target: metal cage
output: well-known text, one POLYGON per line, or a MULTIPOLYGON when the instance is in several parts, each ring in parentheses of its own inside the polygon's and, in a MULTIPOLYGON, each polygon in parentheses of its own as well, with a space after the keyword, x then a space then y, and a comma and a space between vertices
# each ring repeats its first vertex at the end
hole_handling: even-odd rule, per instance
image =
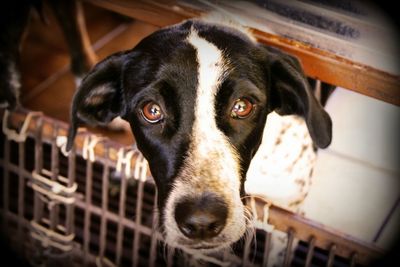
POLYGON ((17 253, 29 260, 30 265, 66 266, 270 266, 269 259, 274 233, 284 235, 283 266, 366 266, 383 255, 381 250, 371 244, 364 243, 349 236, 270 204, 264 200, 253 196, 248 197, 248 206, 253 214, 252 233, 220 255, 191 255, 165 245, 157 229, 156 190, 145 160, 135 146, 125 147, 106 138, 96 136, 88 131, 79 132, 75 147, 67 156, 65 149, 67 124, 37 113, 23 111, 10 114, 5 111, 2 122, 3 130, 0 146, 0 189, 3 195, 0 201, 2 229, 6 240, 17 253))

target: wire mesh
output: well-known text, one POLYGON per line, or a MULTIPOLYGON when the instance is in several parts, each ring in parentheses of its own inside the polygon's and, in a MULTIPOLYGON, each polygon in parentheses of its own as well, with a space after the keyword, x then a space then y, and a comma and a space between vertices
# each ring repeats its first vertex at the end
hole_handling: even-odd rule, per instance
MULTIPOLYGON (((0 189, 3 195, 0 205, 2 229, 10 245, 33 265, 64 266, 266 266, 277 264, 284 266, 364 266, 382 255, 381 251, 371 244, 367 244, 272 205, 259 198, 250 196, 248 206, 254 216, 252 227, 253 234, 233 244, 231 249, 211 255, 192 255, 167 246, 157 228, 157 217, 156 206, 157 192, 144 159, 135 146, 126 148, 105 138, 100 138, 87 131, 80 132, 76 145, 68 155, 62 152, 62 144, 56 141, 66 134, 67 124, 44 116, 36 116, 21 134, 27 138, 13 139, 3 133, 0 144, 0 166, 2 174, 0 189)), ((23 112, 11 114, 3 118, 7 127, 18 129, 28 116, 23 112)))

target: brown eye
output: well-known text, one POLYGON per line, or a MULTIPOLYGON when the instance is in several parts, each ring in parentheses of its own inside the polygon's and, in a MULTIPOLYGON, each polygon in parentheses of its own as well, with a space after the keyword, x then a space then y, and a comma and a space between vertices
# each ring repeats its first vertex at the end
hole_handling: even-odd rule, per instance
POLYGON ((148 102, 148 103, 144 105, 141 111, 142 114, 144 119, 148 122, 151 123, 156 123, 162 120, 164 116, 160 107, 157 103, 153 102, 148 102))
POLYGON ((237 119, 242 119, 248 117, 251 113, 254 107, 254 106, 248 99, 244 98, 240 98, 235 101, 233 106, 231 110, 231 117, 237 119))

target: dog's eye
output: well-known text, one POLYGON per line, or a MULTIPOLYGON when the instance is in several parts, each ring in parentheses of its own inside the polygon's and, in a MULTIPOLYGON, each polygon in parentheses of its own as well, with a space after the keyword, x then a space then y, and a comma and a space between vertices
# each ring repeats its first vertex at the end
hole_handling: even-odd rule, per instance
POLYGON ((240 98, 235 101, 231 110, 231 117, 237 119, 241 119, 245 118, 249 116, 253 110, 254 106, 248 99, 244 98, 240 98))
POLYGON ((146 103, 141 110, 142 115, 145 120, 150 123, 156 123, 162 120, 164 116, 162 112, 161 107, 156 103, 151 101, 147 103, 146 103))

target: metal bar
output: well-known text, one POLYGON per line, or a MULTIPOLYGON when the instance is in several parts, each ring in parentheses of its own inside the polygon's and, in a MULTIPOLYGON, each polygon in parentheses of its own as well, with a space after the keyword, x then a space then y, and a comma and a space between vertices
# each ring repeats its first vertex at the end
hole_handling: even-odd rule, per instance
MULTIPOLYGON (((7 164, 8 165, 7 168, 9 172, 19 173, 18 172, 20 171, 23 177, 26 177, 31 178, 32 174, 31 176, 32 173, 27 171, 28 170, 20 170, 18 166, 11 164, 7 164)), ((0 159, 0 165, 5 166, 6 163, 4 159, 0 159)))
POLYGON ((56 181, 57 181, 59 173, 59 169, 58 165, 59 161, 59 155, 58 157, 59 151, 59 150, 57 146, 56 141, 58 135, 58 131, 59 127, 58 124, 54 123, 52 136, 51 149, 51 180, 56 181))
POLYGON ((249 259, 249 255, 251 250, 252 238, 252 236, 248 235, 247 235, 245 239, 244 249, 242 259, 242 267, 244 267, 248 266, 249 259))
MULTIPOLYGON (((35 172, 40 173, 43 168, 43 152, 42 141, 43 125, 43 121, 42 117, 38 117, 40 118, 36 120, 36 130, 34 135, 35 143, 35 172)), ((34 216, 33 220, 38 223, 39 223, 42 217, 43 213, 43 203, 38 192, 34 191, 34 216)))
POLYGON ((158 226, 158 224, 157 205, 158 194, 156 190, 154 198, 154 206, 152 231, 151 236, 151 240, 149 257, 149 267, 155 267, 157 255, 157 250, 156 252, 157 246, 157 237, 156 233, 158 226))
MULTIPOLYGON (((138 184, 137 193, 136 214, 136 219, 135 219, 137 226, 141 225, 142 212, 143 198, 143 194, 144 182, 139 179, 137 180, 138 184)), ((133 250, 133 258, 132 267, 137 267, 139 262, 139 252, 140 246, 139 241, 140 243, 140 233, 139 229, 135 229, 134 235, 133 250)))
POLYGON ((230 258, 231 260, 232 255, 229 250, 225 250, 223 253, 222 258, 223 261, 229 261, 230 258))
MULTIPOLYGON (((36 173, 40 173, 43 168, 43 142, 42 144, 43 138, 43 118, 44 117, 40 116, 36 119, 36 123, 34 133, 35 146, 34 149, 35 160, 34 169, 36 173)), ((44 204, 38 191, 34 190, 33 209, 33 221, 39 224, 43 216, 43 212, 44 204)), ((42 254, 41 249, 41 245, 39 241, 33 238, 34 251, 40 258, 42 254)))
POLYGON ((119 205, 118 222, 117 235, 117 239, 116 260, 116 265, 119 266, 121 261, 122 248, 123 238, 123 229, 124 227, 123 220, 125 217, 126 191, 127 183, 127 179, 125 173, 126 172, 120 172, 122 173, 121 182, 120 194, 119 205))
POLYGON ((43 153, 42 143, 43 123, 43 117, 41 116, 36 120, 36 124, 34 132, 35 148, 35 164, 34 168, 37 173, 40 173, 43 167, 43 153))
POLYGON ((90 228, 91 206, 92 185, 93 171, 93 164, 90 160, 86 160, 86 178, 85 199, 84 226, 83 247, 84 253, 84 257, 83 262, 85 267, 86 266, 88 265, 88 260, 90 240, 90 228))
POLYGON ((174 256, 175 250, 172 248, 167 248, 167 267, 172 267, 174 266, 173 262, 174 264, 173 258, 174 260, 174 256))
MULTIPOLYGON (((24 142, 20 142, 19 144, 18 142, 18 169, 19 167, 18 176, 18 230, 17 234, 18 236, 18 240, 23 240, 22 232, 23 228, 21 223, 24 217, 24 192, 25 178, 22 170, 26 169, 25 168, 25 144, 24 142)), ((21 241, 21 247, 19 248, 22 248, 22 243, 21 241)))
MULTIPOLYGON (((99 254, 101 260, 104 256, 106 239, 107 222, 106 215, 108 204, 109 180, 109 165, 107 161, 106 162, 103 168, 102 183, 102 200, 101 215, 100 236, 100 247, 99 254)), ((106 147, 106 155, 108 155, 109 151, 109 147, 106 147)))
POLYGON ((350 267, 355 267, 357 262, 358 255, 357 253, 353 253, 350 259, 350 267))
MULTIPOLYGON (((152 231, 149 227, 143 226, 142 227, 138 226, 135 222, 127 218, 122 218, 122 221, 118 215, 112 212, 107 211, 105 214, 106 219, 113 222, 117 224, 121 221, 121 222, 124 226, 125 227, 133 230, 137 228, 141 230, 140 231, 141 233, 149 236, 151 235, 152 231)), ((102 209, 98 207, 94 206, 91 206, 91 213, 100 216, 102 215, 102 209)), ((76 207, 77 207, 83 210, 86 208, 86 203, 80 200, 81 199, 76 199, 75 203, 76 207)), ((160 237, 157 233, 157 239, 162 240, 161 235, 160 237)))
POLYGON ((40 223, 40 222, 43 217, 43 212, 44 204, 41 198, 40 197, 40 193, 35 191, 34 194, 34 216, 33 220, 36 222, 40 223))
POLYGON ((311 262, 313 257, 313 254, 315 246, 315 238, 313 235, 310 240, 308 249, 306 259, 305 267, 307 267, 311 266, 311 262))
MULTIPOLYGON (((69 156, 68 157, 68 186, 70 187, 74 184, 76 177, 75 178, 76 168, 76 151, 74 147, 73 147, 70 152, 69 156)), ((75 208, 74 204, 70 204, 72 205, 66 205, 66 234, 68 235, 73 234, 75 233, 74 228, 74 212, 75 208)))
MULTIPOLYGON (((56 182, 59 174, 59 150, 57 146, 56 141, 58 133, 58 128, 59 126, 55 123, 54 122, 51 146, 51 180, 56 182)), ((54 231, 55 231, 58 224, 59 204, 56 204, 52 205, 48 205, 50 216, 49 214, 50 224, 50 229, 54 231)))
POLYGON ((4 211, 3 222, 4 232, 7 233, 8 222, 8 218, 7 214, 9 210, 9 186, 10 188, 9 181, 9 171, 8 166, 11 165, 10 160, 10 142, 6 137, 4 140, 4 159, 3 178, 3 213, 4 211))
POLYGON ((283 265, 285 267, 289 267, 291 262, 292 250, 293 243, 295 236, 295 232, 293 228, 289 228, 287 233, 288 237, 287 246, 285 251, 285 255, 283 265))
POLYGON ((328 258, 327 262, 327 266, 326 264, 327 267, 331 267, 333 266, 336 250, 336 245, 334 244, 330 247, 329 252, 328 258))
POLYGON ((270 232, 266 232, 266 236, 264 244, 263 262, 262 266, 264 267, 268 267, 268 265, 269 253, 271 248, 271 244, 272 234, 270 232))

